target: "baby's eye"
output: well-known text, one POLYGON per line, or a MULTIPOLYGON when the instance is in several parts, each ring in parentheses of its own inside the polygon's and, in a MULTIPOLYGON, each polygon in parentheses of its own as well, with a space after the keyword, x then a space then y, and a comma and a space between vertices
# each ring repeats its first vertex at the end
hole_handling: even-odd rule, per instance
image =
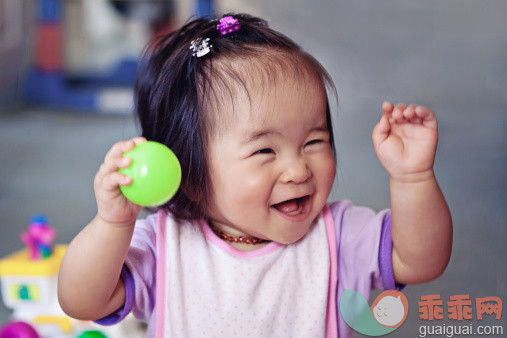
POLYGON ((270 148, 263 148, 265 149, 261 149, 253 153, 253 155, 260 154, 267 154, 274 153, 274 151, 270 148))
POLYGON ((321 139, 314 139, 316 140, 312 140, 306 143, 306 146, 320 143, 325 142, 321 139))

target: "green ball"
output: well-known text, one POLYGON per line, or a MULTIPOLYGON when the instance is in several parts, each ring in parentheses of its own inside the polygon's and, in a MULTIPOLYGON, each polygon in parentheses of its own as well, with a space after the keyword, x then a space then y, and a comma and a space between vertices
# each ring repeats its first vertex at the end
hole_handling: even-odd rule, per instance
POLYGON ((87 330, 89 331, 85 331, 78 336, 76 337, 79 338, 107 338, 107 336, 101 332, 97 330, 87 330))
POLYGON ((118 169, 120 172, 132 178, 132 183, 128 186, 120 186, 120 189, 127 199, 136 204, 147 207, 153 207, 162 205, 171 199, 178 190, 181 180, 181 168, 178 160, 174 153, 167 147, 160 143, 152 141, 148 141, 136 145, 134 149, 124 154, 132 159, 131 167, 118 169))

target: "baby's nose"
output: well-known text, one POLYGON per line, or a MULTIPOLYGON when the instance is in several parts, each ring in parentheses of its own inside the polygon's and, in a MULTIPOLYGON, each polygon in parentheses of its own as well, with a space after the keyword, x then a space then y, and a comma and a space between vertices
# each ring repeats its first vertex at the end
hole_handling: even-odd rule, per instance
POLYGON ((308 180, 311 176, 311 172, 305 160, 297 157, 297 159, 293 159, 288 162, 282 175, 281 180, 285 183, 290 183, 290 182, 298 184, 302 183, 308 180))

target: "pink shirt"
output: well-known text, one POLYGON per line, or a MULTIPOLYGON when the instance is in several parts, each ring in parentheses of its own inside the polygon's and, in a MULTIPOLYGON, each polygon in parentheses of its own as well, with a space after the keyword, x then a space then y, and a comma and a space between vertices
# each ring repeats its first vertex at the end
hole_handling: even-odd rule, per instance
POLYGON ((98 322, 106 325, 118 322, 131 311, 138 319, 148 322, 147 337, 248 337, 352 337, 353 332, 339 315, 339 299, 344 289, 353 289, 361 293, 368 299, 371 289, 397 289, 392 272, 390 222, 390 210, 377 213, 367 208, 354 206, 348 201, 338 201, 326 206, 305 237, 296 243, 287 245, 272 242, 260 249, 246 252, 237 250, 216 236, 204 221, 179 223, 162 211, 137 222, 129 253, 122 274, 126 289, 126 300, 124 306, 114 313, 98 322))

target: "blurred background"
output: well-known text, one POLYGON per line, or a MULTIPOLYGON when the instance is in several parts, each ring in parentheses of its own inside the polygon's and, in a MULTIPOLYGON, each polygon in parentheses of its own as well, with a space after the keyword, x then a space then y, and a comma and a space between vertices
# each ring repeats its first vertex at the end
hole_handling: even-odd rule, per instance
MULTIPOLYGON (((431 0, 420 2, 397 0, 372 1, 362 0, 319 0, 311 2, 302 0, 230 0, 212 1, 0 0, 0 258, 24 247, 19 234, 26 229, 33 215, 44 214, 58 233, 57 243, 68 243, 95 214, 96 209, 92 185, 93 178, 109 147, 117 141, 135 136, 140 133, 132 115, 132 88, 139 56, 149 38, 178 27, 191 16, 209 13, 246 12, 266 18, 271 25, 299 43, 328 69, 337 86, 339 104, 333 107, 339 171, 331 199, 345 198, 377 210, 390 207, 388 177, 376 158, 371 141, 371 130, 381 116, 381 101, 416 103, 432 107, 439 120, 439 145, 435 166, 436 175, 452 212, 454 224, 454 244, 451 262, 442 277, 430 283, 409 286, 404 290, 410 305, 408 319, 391 337, 415 337, 423 325, 502 325, 506 335, 506 314, 498 321, 488 314, 482 322, 475 319, 475 299, 492 296, 507 300, 507 41, 507 2, 498 0, 431 0), (418 301, 422 295, 439 294, 445 305, 451 295, 469 295, 473 308, 474 320, 448 320, 430 322, 419 319, 418 301)), ((0 326, 10 320, 12 312, 0 301, 0 326)))

